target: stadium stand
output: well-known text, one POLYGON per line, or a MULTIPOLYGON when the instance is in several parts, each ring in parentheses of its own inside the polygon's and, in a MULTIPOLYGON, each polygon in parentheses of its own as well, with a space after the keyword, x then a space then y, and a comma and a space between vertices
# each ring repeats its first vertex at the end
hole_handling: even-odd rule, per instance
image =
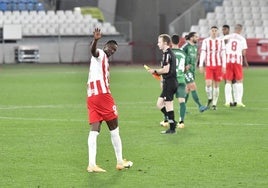
POLYGON ((190 31, 196 31, 199 27, 199 32, 201 37, 207 37, 208 35, 209 27, 213 25, 220 27, 224 24, 228 24, 232 27, 238 23, 243 24, 245 29, 244 33, 247 38, 262 38, 267 37, 267 32, 264 32, 264 28, 267 24, 268 20, 268 1, 266 0, 224 0, 221 6, 216 6, 213 12, 208 12, 205 19, 200 19, 197 25, 191 26, 190 31))
POLYGON ((111 23, 107 22, 101 22, 95 18, 93 18, 90 14, 84 15, 80 12, 68 10, 65 11, 61 10, 56 11, 48 10, 50 11, 40 10, 27 11, 23 10, 17 10, 13 11, 8 10, 4 11, 0 11, 0 27, 6 24, 22 24, 22 30, 23 36, 44 36, 57 35, 59 34, 63 36, 78 35, 88 35, 92 33, 92 28, 97 26, 102 28, 104 34, 111 35, 115 35, 120 34, 111 23))
POLYGON ((0 10, 3 11, 28 11, 37 10, 37 11, 41 10, 45 10, 43 3, 38 1, 39 0, 0 0, 0 10))

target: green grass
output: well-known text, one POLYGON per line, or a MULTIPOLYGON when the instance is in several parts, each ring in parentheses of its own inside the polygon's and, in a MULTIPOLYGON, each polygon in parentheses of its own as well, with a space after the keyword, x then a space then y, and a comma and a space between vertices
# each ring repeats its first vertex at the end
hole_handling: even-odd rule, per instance
MULTIPOLYGON (((86 172, 88 159, 87 148, 87 140, 89 128, 87 121, 86 96, 86 85, 88 70, 88 66, 62 65, 41 65, 20 64, 16 65, 1 65, 0 70, 0 141, 1 145, 0 156, 0 187, 32 187, 95 188, 147 187, 145 188, 165 187, 202 188, 261 188, 268 187, 268 105, 266 80, 268 75, 268 68, 252 68, 245 70, 244 97, 245 108, 224 108, 224 91, 222 82, 217 111, 210 111, 199 113, 192 99, 187 104, 186 128, 178 131, 176 135, 161 135, 160 131, 165 129, 159 126, 162 116, 155 106, 157 98, 160 93, 159 84, 140 66, 131 67, 111 66, 111 89, 118 106, 119 112, 120 133, 123 143, 123 149, 124 157, 133 161, 134 165, 131 169, 123 171, 115 171, 115 157, 110 140, 109 131, 104 123, 98 139, 98 148, 97 163, 107 171, 107 173, 95 174, 86 172)), ((204 87, 204 81, 201 75, 197 72, 197 82, 199 96, 202 102, 206 102, 204 87)), ((175 101, 176 116, 178 120, 178 105, 175 101)))

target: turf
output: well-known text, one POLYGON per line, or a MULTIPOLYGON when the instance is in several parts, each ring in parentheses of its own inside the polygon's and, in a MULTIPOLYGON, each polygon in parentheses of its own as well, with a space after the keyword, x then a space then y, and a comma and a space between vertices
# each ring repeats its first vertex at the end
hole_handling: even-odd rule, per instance
MULTIPOLYGON (((88 66, 82 65, 42 65, 19 64, 15 65, 1 65, 0 70, 0 141, 1 145, 0 162, 0 187, 38 187, 89 188, 153 187, 216 188, 243 188, 247 187, 258 188, 268 187, 268 105, 266 81, 268 74, 268 68, 251 68, 245 70, 244 101, 246 108, 227 108, 223 106, 224 102, 223 83, 221 85, 220 97, 217 111, 210 110, 200 114, 190 96, 187 106, 187 113, 185 121, 186 127, 173 135, 161 135, 160 131, 165 129, 158 125, 162 118, 161 113, 156 109, 155 104, 160 91, 158 82, 147 73, 142 66, 111 66, 111 87, 113 95, 117 103, 120 115, 120 132, 123 143, 123 149, 124 157, 133 161, 134 165, 131 169, 120 171, 115 170, 115 157, 110 140, 109 131, 104 123, 98 139, 98 150, 97 163, 108 172, 99 174, 86 172, 87 162, 87 139, 89 127, 87 121, 87 112, 85 103, 88 66)), ((197 73, 198 94, 202 102, 206 102, 204 87, 204 81, 201 75, 197 73)), ((176 116, 178 120, 178 105, 175 101, 176 116)))

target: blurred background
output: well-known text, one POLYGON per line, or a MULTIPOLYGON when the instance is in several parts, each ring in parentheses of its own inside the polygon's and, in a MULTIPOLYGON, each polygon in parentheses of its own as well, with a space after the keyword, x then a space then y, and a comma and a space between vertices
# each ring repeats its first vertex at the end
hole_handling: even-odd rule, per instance
POLYGON ((219 27, 220 35, 222 25, 226 24, 230 25, 232 33, 234 25, 238 23, 244 25, 244 31, 243 35, 247 38, 248 46, 248 60, 250 64, 257 64, 268 65, 268 0, 164 0, 0 0, 0 38, 1 36, 0 64, 6 64, 27 62, 36 63, 88 63, 90 58, 89 49, 89 44, 92 39, 92 34, 95 27, 101 28, 103 36, 99 44, 100 48, 108 39, 115 39, 119 44, 118 52, 113 56, 111 60, 117 63, 126 64, 156 64, 159 62, 161 53, 157 46, 157 39, 158 35, 164 33, 171 34, 178 34, 183 38, 189 31, 196 31, 200 37, 200 41, 209 35, 209 28, 214 25, 219 27))

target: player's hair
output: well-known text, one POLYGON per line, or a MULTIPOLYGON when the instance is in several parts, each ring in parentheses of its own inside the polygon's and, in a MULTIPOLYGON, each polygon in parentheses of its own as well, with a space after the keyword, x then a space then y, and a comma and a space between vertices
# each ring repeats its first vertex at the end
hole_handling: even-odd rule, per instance
POLYGON ((226 24, 221 27, 225 28, 230 29, 230 26, 226 24))
POLYGON ((171 40, 171 39, 169 35, 167 34, 161 34, 161 36, 160 34, 158 38, 162 38, 163 42, 166 42, 168 46, 169 44, 170 46, 171 40))
POLYGON ((107 44, 111 44, 118 45, 116 41, 114 40, 110 40, 105 43, 107 44))
POLYGON ((209 29, 218 29, 218 27, 217 26, 213 26, 209 29))
POLYGON ((195 32, 189 32, 191 33, 187 33, 189 34, 185 36, 186 41, 187 40, 189 40, 197 33, 195 32))
POLYGON ((240 24, 236 24, 235 26, 235 30, 236 29, 242 30, 243 26, 240 24))
POLYGON ((171 39, 172 43, 177 45, 178 44, 179 44, 180 37, 178 37, 180 36, 175 34, 173 35, 172 35, 171 39))

